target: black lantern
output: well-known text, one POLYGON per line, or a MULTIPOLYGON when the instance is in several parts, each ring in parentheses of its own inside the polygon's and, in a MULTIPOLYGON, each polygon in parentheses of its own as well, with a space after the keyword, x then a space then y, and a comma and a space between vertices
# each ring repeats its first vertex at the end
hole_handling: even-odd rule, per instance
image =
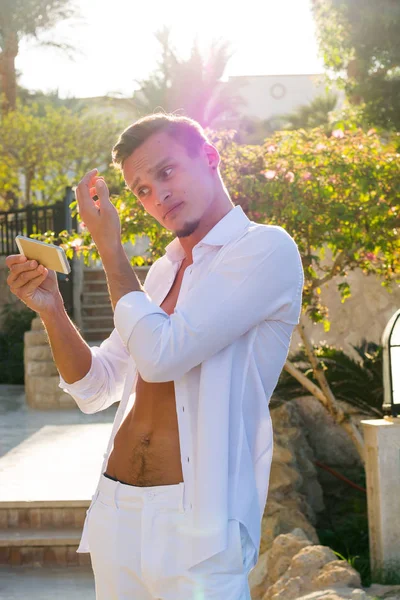
POLYGON ((383 353, 383 370, 384 398, 383 409, 391 411, 392 416, 397 417, 400 413, 400 309, 391 318, 386 326, 382 337, 383 353))

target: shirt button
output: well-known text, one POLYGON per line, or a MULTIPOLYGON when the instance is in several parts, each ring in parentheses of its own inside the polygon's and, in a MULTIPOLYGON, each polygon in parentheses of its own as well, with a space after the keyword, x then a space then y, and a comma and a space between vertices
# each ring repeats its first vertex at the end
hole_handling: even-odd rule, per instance
POLYGON ((182 410, 184 413, 185 408, 184 410, 184 406, 182 406, 182 410))
POLYGON ((189 457, 187 457, 187 461, 189 462, 189 457))

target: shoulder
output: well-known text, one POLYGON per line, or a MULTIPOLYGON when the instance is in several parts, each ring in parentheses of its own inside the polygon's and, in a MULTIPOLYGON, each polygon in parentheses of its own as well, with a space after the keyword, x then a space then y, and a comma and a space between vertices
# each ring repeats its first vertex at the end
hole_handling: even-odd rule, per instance
POLYGON ((237 246, 242 247, 247 246, 254 249, 259 254, 265 253, 269 254, 275 251, 286 251, 290 253, 298 254, 298 247, 292 236, 281 226, 262 224, 251 221, 245 234, 237 242, 237 246))

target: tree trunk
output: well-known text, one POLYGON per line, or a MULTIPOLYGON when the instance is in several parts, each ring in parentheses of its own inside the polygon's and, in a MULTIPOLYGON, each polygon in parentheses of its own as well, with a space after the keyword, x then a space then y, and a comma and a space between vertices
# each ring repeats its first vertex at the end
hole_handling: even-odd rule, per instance
POLYGON ((302 315, 298 327, 306 352, 312 366, 315 377, 319 383, 319 387, 309 380, 304 374, 288 361, 285 363, 285 369, 294 377, 320 401, 332 416, 336 423, 340 425, 345 430, 352 440, 363 463, 365 463, 365 446, 363 438, 356 426, 351 422, 337 402, 329 386, 328 382, 317 358, 314 353, 312 344, 308 336, 305 331, 304 318, 302 315))
POLYGON ((5 38, 4 49, 0 55, 0 66, 1 88, 4 95, 2 100, 1 107, 2 114, 6 113, 10 110, 15 110, 16 106, 17 90, 16 78, 15 61, 18 51, 18 38, 16 32, 9 32, 5 38))

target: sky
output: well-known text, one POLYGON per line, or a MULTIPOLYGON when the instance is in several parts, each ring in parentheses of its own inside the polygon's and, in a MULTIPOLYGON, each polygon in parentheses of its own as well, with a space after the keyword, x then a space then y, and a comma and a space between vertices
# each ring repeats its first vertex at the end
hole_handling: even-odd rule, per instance
POLYGON ((310 74, 323 72, 323 64, 318 52, 315 28, 309 0, 203 0, 199 2, 176 0, 156 0, 139 2, 132 0, 74 0, 79 16, 58 24, 51 32, 41 35, 41 40, 69 44, 76 48, 72 59, 59 50, 30 40, 22 40, 16 66, 20 74, 19 84, 32 90, 51 91, 58 90, 61 97, 88 97, 101 96, 109 93, 131 96, 141 79, 146 78, 156 67, 160 57, 159 45, 153 34, 165 26, 171 28, 171 40, 179 57, 187 58, 194 39, 198 39, 199 45, 205 52, 213 40, 229 41, 233 53, 223 79, 237 75, 310 74))

